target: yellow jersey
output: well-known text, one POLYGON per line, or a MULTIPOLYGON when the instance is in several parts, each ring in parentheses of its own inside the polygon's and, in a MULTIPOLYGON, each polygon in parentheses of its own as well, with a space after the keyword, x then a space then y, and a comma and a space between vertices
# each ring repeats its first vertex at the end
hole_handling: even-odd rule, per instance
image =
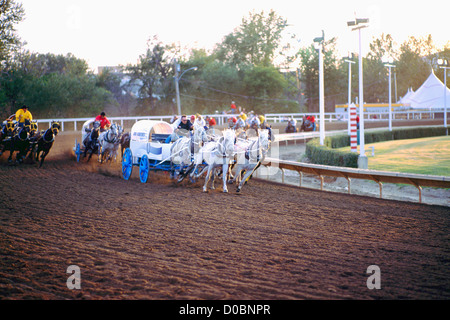
POLYGON ((16 121, 18 121, 20 123, 24 123, 26 119, 27 120, 32 120, 32 116, 30 112, 27 110, 25 113, 23 109, 19 109, 16 113, 15 118, 16 116, 16 121))

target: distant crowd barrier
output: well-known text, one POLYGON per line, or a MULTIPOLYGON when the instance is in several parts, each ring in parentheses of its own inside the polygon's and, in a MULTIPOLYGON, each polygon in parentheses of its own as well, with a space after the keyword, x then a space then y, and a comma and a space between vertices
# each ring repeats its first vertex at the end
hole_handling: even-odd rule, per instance
MULTIPOLYGON (((50 127, 51 121, 59 121, 61 124, 61 131, 69 130, 76 131, 81 130, 81 127, 84 122, 93 118, 94 117, 88 117, 86 118, 64 118, 42 119, 37 119, 38 124, 46 124, 50 127)), ((437 114, 442 115, 442 111, 398 111, 393 113, 393 120, 410 120, 435 119, 437 114)), ((293 118, 300 122, 305 115, 313 115, 318 122, 321 118, 319 113, 270 113, 264 115, 267 122, 272 123, 282 123, 287 121, 292 118, 293 118)), ((161 116, 139 116, 117 117, 107 117, 113 122, 120 123, 121 126, 127 125, 131 127, 133 123, 142 120, 160 120, 170 122, 174 115, 163 115, 161 116)), ((389 112, 368 112, 364 114, 365 121, 387 121, 389 117, 389 112)), ((337 112, 333 113, 324 113, 325 121, 332 122, 347 121, 347 113, 337 112)), ((203 117, 207 116, 214 117, 218 125, 226 124, 229 117, 236 116, 235 114, 204 114, 203 117)))
MULTIPOLYGON (((396 111, 392 112, 392 120, 433 120, 439 117, 443 119, 443 111, 436 110, 416 111, 411 110, 409 111, 396 111)), ((270 113, 265 115, 266 120, 275 123, 284 122, 293 117, 297 121, 302 120, 303 116, 308 115, 313 115, 318 121, 320 118, 320 113, 280 113, 272 114, 270 113)), ((365 121, 389 121, 389 112, 385 112, 365 112, 364 117, 365 121)), ((329 122, 342 121, 347 121, 348 116, 346 112, 337 112, 333 113, 324 113, 325 121, 329 122)))
MULTIPOLYGON (((85 121, 93 119, 95 117, 89 117, 87 118, 67 118, 41 119, 37 119, 37 124, 48 124, 49 128, 52 121, 59 121, 61 125, 61 131, 70 130, 75 131, 79 131, 85 121)), ((170 122, 174 115, 165 115, 161 116, 141 116, 119 117, 107 117, 113 123, 119 123, 123 128, 126 124, 130 127, 136 122, 140 120, 157 120, 170 122)), ((216 120, 218 125, 226 123, 226 119, 231 115, 215 115, 208 115, 213 116, 216 120)))

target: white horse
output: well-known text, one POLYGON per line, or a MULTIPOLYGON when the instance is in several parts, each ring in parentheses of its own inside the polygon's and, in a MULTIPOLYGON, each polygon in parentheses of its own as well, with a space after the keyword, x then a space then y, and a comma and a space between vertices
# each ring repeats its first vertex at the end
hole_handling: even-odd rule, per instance
POLYGON ((116 160, 118 148, 120 143, 120 139, 121 129, 117 124, 113 123, 110 128, 106 131, 100 134, 99 142, 101 149, 101 162, 111 161, 112 159, 116 160))
MULTIPOLYGON (((176 139, 172 145, 170 151, 170 160, 173 167, 174 163, 179 169, 178 173, 183 175, 179 178, 179 183, 184 177, 184 171, 185 167, 192 164, 192 152, 191 148, 192 144, 191 142, 191 138, 183 136, 176 139)), ((172 179, 175 176, 173 171, 171 175, 172 179)))
POLYGON ((270 147, 270 143, 269 130, 264 129, 262 130, 258 130, 257 136, 247 140, 239 139, 235 145, 236 151, 236 170, 234 176, 230 183, 238 182, 237 192, 240 192, 244 183, 253 173, 257 169, 264 159, 270 147), (241 171, 245 171, 244 176, 241 176, 241 171))
POLYGON ((204 163, 203 155, 200 150, 208 143, 215 140, 216 137, 207 133, 204 127, 200 126, 194 126, 193 142, 194 146, 193 159, 193 170, 191 170, 190 177, 192 181, 200 177, 205 171, 206 167, 203 168, 200 173, 196 173, 198 168, 204 163))
MULTIPOLYGON (((207 174, 205 179, 205 183, 203 187, 203 192, 207 192, 207 185, 212 175, 213 180, 210 188, 214 189, 214 172, 216 168, 222 168, 223 182, 223 192, 228 192, 227 185, 227 176, 230 162, 233 160, 235 152, 234 149, 234 145, 236 137, 234 130, 227 129, 223 131, 223 136, 215 141, 208 142, 201 148, 196 160, 196 165, 201 164, 204 160, 207 165, 207 174)), ((199 176, 204 172, 202 171, 198 176, 199 176)))

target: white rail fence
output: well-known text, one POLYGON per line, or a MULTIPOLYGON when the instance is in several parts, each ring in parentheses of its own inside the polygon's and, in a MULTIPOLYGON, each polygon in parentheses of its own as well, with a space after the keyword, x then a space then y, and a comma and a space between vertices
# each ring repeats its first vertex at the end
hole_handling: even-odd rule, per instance
MULTIPOLYGON (((398 111, 393 113, 393 120, 411 120, 415 119, 420 120, 427 120, 443 117, 442 112, 436 111, 398 111), (440 114, 437 118, 435 114, 440 114)), ((38 124, 48 124, 49 128, 52 121, 60 121, 62 131, 68 130, 79 131, 83 123, 93 118, 54 118, 52 119, 37 119, 38 124)), ((174 115, 164 115, 162 116, 142 116, 120 117, 107 117, 113 122, 119 123, 123 127, 126 125, 130 126, 135 122, 142 120, 157 120, 170 121, 174 115)), ((304 115, 313 115, 319 122, 320 118, 320 113, 281 113, 279 114, 265 114, 264 116, 269 123, 279 123, 284 122, 291 118, 301 121, 304 115)), ((369 112, 364 115, 366 121, 384 121, 388 120, 389 116, 388 112, 369 112)), ((341 112, 339 113, 324 113, 325 121, 331 122, 338 121, 346 121, 347 114, 341 112)), ((218 125, 222 125, 226 123, 228 118, 236 115, 226 114, 204 114, 215 118, 218 125)))
POLYGON ((383 183, 406 184, 415 186, 419 192, 419 202, 422 203, 422 187, 450 188, 450 177, 415 174, 370 170, 339 167, 302 163, 271 158, 266 158, 262 164, 265 166, 276 167, 282 171, 282 181, 284 184, 284 176, 285 170, 291 170, 299 173, 299 186, 302 186, 303 173, 310 174, 318 176, 321 182, 321 190, 323 190, 324 180, 324 176, 345 178, 348 182, 348 193, 351 194, 351 183, 352 179, 361 179, 374 181, 379 184, 380 198, 382 198, 383 183))
MULTIPOLYGON (((430 111, 396 111, 392 112, 392 120, 433 120, 436 118, 443 118, 443 111, 430 111)), ((298 121, 302 119, 304 115, 313 115, 318 121, 320 118, 320 113, 280 113, 278 114, 265 114, 266 120, 275 123, 283 122, 289 120, 287 119, 293 118, 298 121)), ((365 121, 385 121, 389 120, 389 112, 365 112, 364 117, 365 121)), ((339 112, 333 113, 324 113, 325 121, 329 122, 340 121, 347 121, 347 113, 339 112)))

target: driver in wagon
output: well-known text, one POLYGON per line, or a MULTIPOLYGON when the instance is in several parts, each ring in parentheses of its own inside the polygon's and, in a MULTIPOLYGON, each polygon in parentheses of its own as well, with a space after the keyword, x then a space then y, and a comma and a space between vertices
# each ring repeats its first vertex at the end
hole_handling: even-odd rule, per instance
POLYGON ((105 112, 101 112, 101 114, 96 117, 95 120, 100 122, 100 131, 102 132, 108 130, 111 125, 111 122, 107 118, 105 112))
MULTIPOLYGON (((165 143, 167 143, 175 141, 180 137, 184 136, 188 137, 192 134, 190 134, 193 129, 193 124, 189 119, 188 120, 186 115, 182 115, 181 118, 176 121, 172 124, 173 129, 174 127, 174 132, 166 139, 165 143)), ((194 119, 195 121, 195 116, 194 119)))

